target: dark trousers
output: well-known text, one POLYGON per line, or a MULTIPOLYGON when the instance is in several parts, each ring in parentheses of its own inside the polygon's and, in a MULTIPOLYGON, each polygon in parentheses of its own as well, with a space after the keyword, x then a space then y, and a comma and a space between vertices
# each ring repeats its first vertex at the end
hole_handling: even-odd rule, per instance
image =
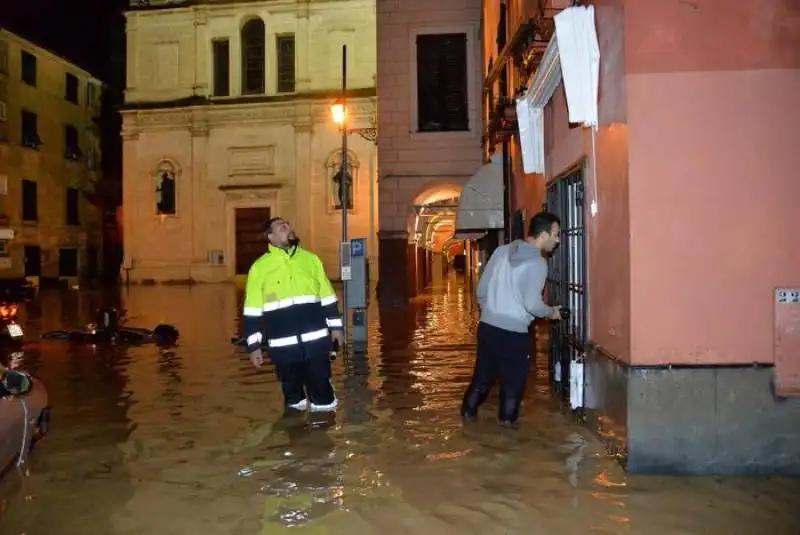
POLYGON ((323 406, 333 404, 336 398, 331 381, 332 373, 330 356, 331 344, 330 337, 319 340, 301 344, 288 348, 276 348, 270 352, 270 358, 274 364, 276 375, 281 383, 286 405, 291 406, 302 402, 307 399, 313 405, 323 406))
POLYGON ((478 327, 477 340, 477 357, 473 377, 462 402, 461 415, 466 418, 475 418, 479 408, 486 400, 496 381, 500 380, 500 395, 499 418, 501 422, 512 423, 518 419, 520 406, 524 393, 531 360, 531 340, 529 334, 507 331, 481 322, 478 327))

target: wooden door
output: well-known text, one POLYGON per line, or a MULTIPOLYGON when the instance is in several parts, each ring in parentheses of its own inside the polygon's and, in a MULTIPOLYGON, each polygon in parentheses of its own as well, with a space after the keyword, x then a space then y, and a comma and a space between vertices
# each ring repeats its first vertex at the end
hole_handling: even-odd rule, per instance
POLYGON ((271 216, 269 207, 257 207, 253 208, 235 208, 235 227, 236 275, 246 275, 252 264, 267 250, 267 241, 263 233, 265 225, 271 216))

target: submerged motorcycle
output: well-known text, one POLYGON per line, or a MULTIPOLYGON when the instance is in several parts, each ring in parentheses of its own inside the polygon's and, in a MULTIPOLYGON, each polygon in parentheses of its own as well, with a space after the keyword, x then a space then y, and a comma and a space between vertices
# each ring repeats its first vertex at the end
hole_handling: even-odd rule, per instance
POLYGON ((23 343, 24 331, 22 327, 17 321, 17 315, 19 308, 18 303, 14 302, 0 301, 0 343, 17 345, 23 343))
POLYGON ((65 340, 76 343, 95 344, 116 344, 139 345, 152 343, 160 347, 173 347, 177 343, 179 336, 178 330, 175 326, 167 324, 159 324, 154 329, 150 329, 127 326, 120 323, 122 319, 117 309, 110 307, 98 309, 95 323, 89 323, 84 329, 74 330, 55 330, 43 334, 41 339, 58 340, 65 340))

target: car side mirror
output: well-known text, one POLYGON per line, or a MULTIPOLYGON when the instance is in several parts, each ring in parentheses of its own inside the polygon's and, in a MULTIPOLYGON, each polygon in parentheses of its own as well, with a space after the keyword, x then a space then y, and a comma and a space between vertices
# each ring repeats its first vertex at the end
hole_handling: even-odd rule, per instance
POLYGON ((5 370, 2 374, 2 379, 0 379, 0 390, 6 395, 19 396, 24 395, 31 391, 33 383, 31 378, 27 373, 15 370, 5 370))

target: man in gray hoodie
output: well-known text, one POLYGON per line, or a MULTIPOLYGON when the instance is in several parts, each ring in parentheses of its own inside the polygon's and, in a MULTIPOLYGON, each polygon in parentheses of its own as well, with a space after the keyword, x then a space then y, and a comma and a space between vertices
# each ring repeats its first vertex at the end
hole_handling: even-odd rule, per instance
POLYGON ((499 379, 501 386, 499 416, 500 423, 511 424, 517 420, 531 360, 531 343, 529 328, 534 318, 547 318, 559 321, 561 317, 559 308, 546 305, 543 300, 543 292, 549 268, 543 254, 551 252, 559 243, 560 219, 550 212, 539 212, 530 220, 527 238, 497 248, 490 258, 480 279, 477 294, 480 311, 480 320, 477 336, 477 355, 473 378, 464 397, 461 409, 461 416, 467 420, 475 419, 480 406, 486 399, 495 382, 499 379))

